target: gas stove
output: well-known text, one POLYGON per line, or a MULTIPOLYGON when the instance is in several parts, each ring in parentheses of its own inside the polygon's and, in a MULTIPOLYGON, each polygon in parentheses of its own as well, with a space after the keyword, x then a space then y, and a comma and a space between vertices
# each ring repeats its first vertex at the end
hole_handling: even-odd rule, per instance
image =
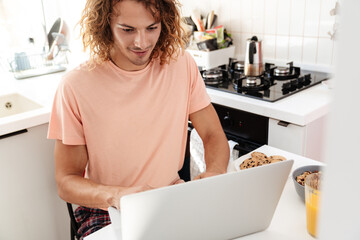
POLYGON ((303 70, 299 67, 294 66, 292 62, 288 63, 286 67, 282 66, 277 66, 272 63, 265 63, 264 72, 258 76, 245 76, 243 62, 237 61, 234 59, 230 59, 229 64, 220 66, 219 67, 201 72, 207 88, 214 89, 230 93, 258 99, 263 101, 274 102, 306 89, 328 79, 330 76, 328 73, 303 70))

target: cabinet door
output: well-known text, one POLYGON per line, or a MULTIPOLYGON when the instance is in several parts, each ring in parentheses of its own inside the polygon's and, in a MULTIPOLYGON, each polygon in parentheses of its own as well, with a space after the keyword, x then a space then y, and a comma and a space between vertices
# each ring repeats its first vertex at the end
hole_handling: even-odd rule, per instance
POLYGON ((289 152, 304 156, 305 154, 305 145, 306 131, 306 127, 293 124, 289 124, 286 126, 280 124, 280 120, 273 119, 269 119, 269 136, 268 145, 274 147, 282 149, 289 152))
POLYGON ((327 125, 327 114, 313 121, 305 126, 301 126, 297 125, 291 123, 286 126, 279 124, 280 120, 273 119, 269 119, 269 138, 268 145, 275 147, 300 155, 319 161, 324 161, 324 156, 325 132, 327 125))
POLYGON ((69 224, 69 217, 67 211, 65 202, 58 197, 54 173, 54 141, 46 139, 48 124, 38 126, 27 129, 28 132, 6 138, 0 139, 0 205, 2 208, 0 222, 0 239, 12 240, 19 239, 35 240, 46 239, 60 240, 61 239, 68 239, 70 235, 69 224))

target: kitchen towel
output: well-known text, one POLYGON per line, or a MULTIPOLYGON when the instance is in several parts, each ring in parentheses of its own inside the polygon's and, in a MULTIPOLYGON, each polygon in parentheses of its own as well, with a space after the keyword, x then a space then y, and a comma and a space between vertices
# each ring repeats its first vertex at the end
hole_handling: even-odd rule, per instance
MULTIPOLYGON (((192 181, 196 176, 206 171, 206 166, 204 158, 204 149, 202 140, 195 129, 193 129, 190 134, 190 177, 192 181)), ((238 150, 234 149, 234 148, 237 143, 229 139, 228 144, 229 142, 230 154, 229 163, 238 158, 238 154, 239 154, 238 150)), ((232 165, 233 164, 228 164, 228 168, 227 171, 231 171, 233 170, 232 165)))

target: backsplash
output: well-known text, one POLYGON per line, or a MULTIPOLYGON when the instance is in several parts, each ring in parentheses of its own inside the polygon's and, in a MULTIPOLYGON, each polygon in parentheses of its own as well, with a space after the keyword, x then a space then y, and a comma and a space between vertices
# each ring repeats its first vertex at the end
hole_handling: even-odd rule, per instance
POLYGON ((333 27, 336 20, 337 16, 331 16, 330 11, 335 8, 336 0, 225 0, 221 1, 215 0, 180 0, 183 16, 190 16, 192 8, 198 9, 204 17, 209 11, 213 10, 218 16, 216 24, 218 25, 222 24, 232 35, 236 49, 235 57, 239 59, 243 59, 245 55, 245 40, 255 35, 263 41, 263 58, 268 61, 285 63, 289 61, 294 61, 294 64, 306 65, 321 68, 330 68, 334 65, 335 53, 335 40, 332 40, 328 32, 333 33, 333 27))

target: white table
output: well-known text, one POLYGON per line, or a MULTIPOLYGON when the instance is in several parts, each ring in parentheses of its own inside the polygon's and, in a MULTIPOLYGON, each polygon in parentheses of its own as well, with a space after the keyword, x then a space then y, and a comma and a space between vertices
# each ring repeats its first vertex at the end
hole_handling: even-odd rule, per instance
MULTIPOLYGON (((306 214, 304 202, 300 199, 295 190, 290 174, 277 207, 271 223, 267 230, 242 237, 238 239, 245 240, 286 240, 290 239, 295 240, 313 240, 314 238, 307 233, 306 226, 306 214)), ((304 165, 311 165, 322 164, 322 163, 272 147, 265 145, 255 150, 269 155, 281 155, 289 159, 293 159, 294 161, 293 170, 304 165)), ((111 224, 83 239, 87 240, 100 240, 104 239, 111 240, 119 240, 116 237, 111 224)), ((241 158, 248 157, 246 155, 241 158)))

